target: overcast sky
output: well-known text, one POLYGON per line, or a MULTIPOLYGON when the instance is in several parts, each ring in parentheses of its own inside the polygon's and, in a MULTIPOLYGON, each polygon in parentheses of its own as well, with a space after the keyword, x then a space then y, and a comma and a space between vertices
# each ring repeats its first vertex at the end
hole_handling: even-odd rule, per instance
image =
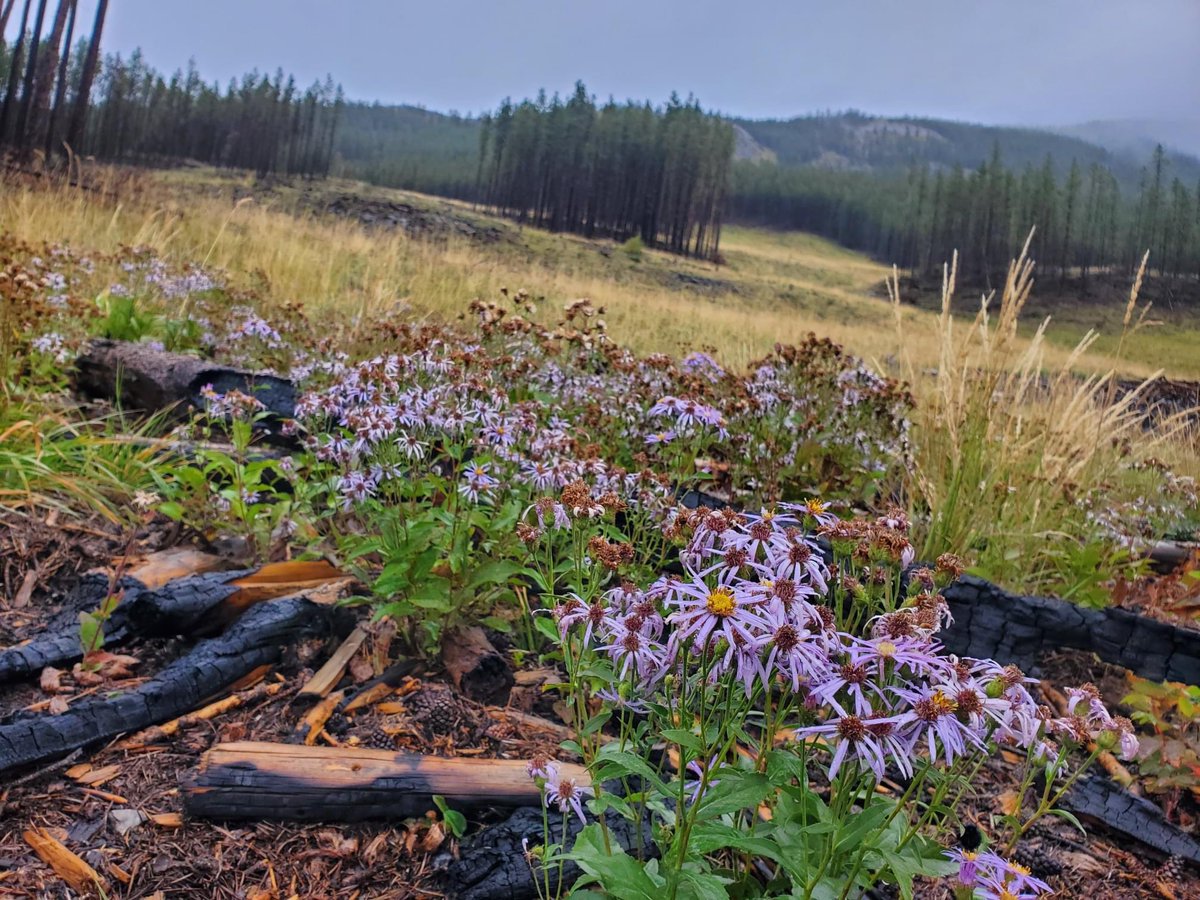
MULTIPOLYGON (((474 112, 492 108, 506 95, 522 99, 541 87, 566 93, 579 77, 601 98, 664 100, 672 90, 694 93, 708 108, 750 117, 787 117, 817 110, 854 108, 885 115, 926 115, 992 123, 1055 125, 1101 118, 1200 118, 1200 0, 723 0, 233 0, 111 0, 103 43, 108 53, 142 48, 151 64, 168 72, 194 58, 207 81, 280 66, 306 83, 331 73, 351 98, 474 112)), ((80 0, 80 16, 89 28, 96 0, 80 0)))

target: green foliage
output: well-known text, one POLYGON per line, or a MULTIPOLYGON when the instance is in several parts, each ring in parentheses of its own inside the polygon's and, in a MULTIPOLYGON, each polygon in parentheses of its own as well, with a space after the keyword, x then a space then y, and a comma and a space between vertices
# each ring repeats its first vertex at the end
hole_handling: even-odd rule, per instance
POLYGON ((1149 792, 1159 796, 1170 816, 1181 797, 1186 793, 1200 791, 1200 687, 1173 683, 1158 683, 1130 676, 1131 691, 1121 702, 1132 709, 1132 720, 1151 733, 1141 735, 1138 756, 1138 778, 1149 792))
POLYGON ((158 507, 160 513, 204 533, 232 525, 245 542, 246 557, 265 563, 280 544, 288 544, 310 533, 314 507, 328 488, 315 471, 311 479, 296 476, 295 461, 257 453, 254 448, 255 428, 267 415, 261 412, 247 412, 245 404, 227 419, 200 415, 197 424, 203 437, 211 439, 214 435, 227 434, 230 440, 228 451, 216 445, 198 446, 189 462, 155 474, 157 485, 165 500, 158 507))
POLYGON ((645 244, 640 235, 634 235, 627 240, 621 245, 621 249, 632 261, 637 262, 641 261, 645 248, 645 244))
POLYGON ((106 291, 97 298, 97 304, 102 316, 96 324, 96 333, 99 337, 113 340, 137 342, 156 333, 160 323, 159 317, 145 308, 135 295, 115 295, 106 291))

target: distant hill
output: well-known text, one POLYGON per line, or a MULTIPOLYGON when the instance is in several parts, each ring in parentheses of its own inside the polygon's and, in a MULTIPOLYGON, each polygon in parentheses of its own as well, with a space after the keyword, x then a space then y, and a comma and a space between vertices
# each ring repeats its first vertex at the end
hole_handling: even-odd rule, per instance
MULTIPOLYGON (((1030 128, 982 125, 925 118, 882 118, 855 111, 775 120, 730 119, 735 127, 735 158, 776 163, 783 168, 810 167, 849 171, 891 173, 923 162, 933 169, 976 168, 990 158, 996 145, 1007 168, 1017 170, 1041 165, 1049 154, 1059 177, 1065 174, 1073 158, 1085 169, 1094 162, 1108 167, 1126 192, 1136 192, 1140 173, 1158 139, 1176 150, 1170 154, 1171 174, 1194 186, 1200 179, 1200 160, 1181 151, 1200 144, 1200 124, 1135 122, 1096 122, 1055 131, 1030 128)), ((337 150, 341 173, 388 185, 459 197, 472 195, 478 163, 479 119, 433 112, 420 107, 348 104, 338 133, 337 150)))
MULTIPOLYGON (((1155 146, 1151 140, 1134 153, 1132 145, 1121 151, 1088 139, 1086 126, 1077 134, 1060 133, 1041 129, 984 125, 923 118, 880 118, 857 112, 803 116, 785 120, 733 120, 752 139, 754 144, 773 153, 781 167, 813 166, 856 171, 893 171, 923 162, 935 167, 973 169, 989 159, 997 145, 1006 166, 1016 170, 1040 165, 1049 154, 1059 175, 1065 173, 1073 159, 1085 168, 1096 162, 1111 169, 1123 187, 1135 188, 1141 169, 1155 146)), ((1172 173, 1193 184, 1200 176, 1200 161, 1181 152, 1171 154, 1172 173)))

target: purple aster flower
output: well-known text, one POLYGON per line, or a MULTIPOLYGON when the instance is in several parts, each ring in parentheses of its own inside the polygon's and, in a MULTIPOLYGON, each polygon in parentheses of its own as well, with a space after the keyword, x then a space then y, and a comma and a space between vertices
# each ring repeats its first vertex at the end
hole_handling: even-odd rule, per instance
POLYGON ((592 788, 582 784, 573 778, 562 774, 556 765, 548 764, 549 773, 545 782, 545 803, 547 807, 554 805, 562 812, 573 810, 582 822, 587 822, 582 803, 583 798, 593 794, 592 788))

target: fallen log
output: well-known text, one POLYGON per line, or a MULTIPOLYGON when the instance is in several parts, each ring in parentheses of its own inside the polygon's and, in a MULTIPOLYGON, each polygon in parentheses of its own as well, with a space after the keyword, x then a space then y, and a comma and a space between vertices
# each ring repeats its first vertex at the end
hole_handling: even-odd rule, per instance
POLYGON ((514 683, 514 675, 507 661, 491 643, 483 629, 477 626, 453 629, 444 636, 441 648, 442 661, 454 684, 464 696, 481 703, 501 706, 507 703, 514 683))
POLYGON ((264 404, 266 411, 281 419, 293 419, 295 408, 295 390, 291 381, 277 376, 255 373, 215 363, 210 360, 157 350, 144 343, 94 339, 76 359, 74 381, 76 390, 85 396, 119 402, 125 409, 148 413, 173 409, 178 416, 204 407, 203 389, 210 387, 220 395, 235 390, 254 397, 264 404))
POLYGON ((985 580, 967 575, 943 590, 955 622, 938 635, 948 651, 965 656, 993 659, 1003 664, 1014 664, 1036 675, 1042 654, 1065 648, 1093 652, 1103 661, 1125 668, 1144 679, 1200 685, 1200 631, 1182 628, 1120 608, 1088 609, 1060 599, 1014 595, 985 580))
MULTIPOLYGON (((519 808, 506 820, 484 830, 463 844, 458 858, 449 863, 444 882, 447 896, 459 900, 528 900, 540 896, 539 887, 548 874, 552 897, 575 882, 583 873, 574 862, 564 863, 560 880, 557 865, 547 873, 539 869, 535 872, 526 856, 526 849, 545 845, 543 811, 539 808, 519 808)), ((639 828, 629 821, 610 814, 607 821, 610 838, 628 853, 654 855, 655 849, 648 821, 639 828)), ((563 817, 556 814, 549 817, 551 841, 561 844, 564 840, 563 817)), ((569 850, 582 827, 576 816, 567 818, 566 845, 569 850)))
POLYGON ((255 607, 221 636, 205 640, 137 688, 111 699, 100 699, 78 704, 60 716, 42 715, 18 717, 0 727, 0 775, 23 766, 37 764, 127 732, 136 732, 193 711, 257 668, 278 661, 285 646, 305 636, 327 633, 332 628, 344 634, 351 627, 334 608, 317 604, 302 598, 293 598, 255 607))
MULTIPOLYGON (((433 808, 432 796, 441 794, 453 809, 472 809, 489 806, 519 806, 540 802, 539 791, 522 760, 445 758, 368 749, 307 746, 262 742, 236 742, 218 745, 205 753, 195 776, 183 787, 184 809, 189 815, 218 820, 261 819, 300 821, 355 822, 374 819, 401 819, 419 816, 433 808)), ((560 763, 560 769, 586 778, 583 768, 560 763)))
MULTIPOLYGON (((171 637, 182 634, 202 637, 219 631, 255 604, 326 585, 344 582, 348 577, 325 561, 268 564, 259 569, 212 572, 175 579, 156 589, 149 589, 138 580, 126 577, 117 584, 124 597, 103 625, 105 645, 110 648, 136 637, 171 637)), ((0 683, 33 677, 46 666, 67 667, 82 658, 78 613, 96 609, 111 589, 108 576, 92 572, 83 578, 48 632, 16 647, 0 650, 0 683)))
POLYGON ((1057 805, 1079 816, 1084 817, 1109 830, 1133 839, 1168 856, 1178 856, 1200 865, 1200 842, 1168 821, 1159 807, 1147 799, 1133 795, 1106 777, 1083 775, 1068 791, 1057 805))

